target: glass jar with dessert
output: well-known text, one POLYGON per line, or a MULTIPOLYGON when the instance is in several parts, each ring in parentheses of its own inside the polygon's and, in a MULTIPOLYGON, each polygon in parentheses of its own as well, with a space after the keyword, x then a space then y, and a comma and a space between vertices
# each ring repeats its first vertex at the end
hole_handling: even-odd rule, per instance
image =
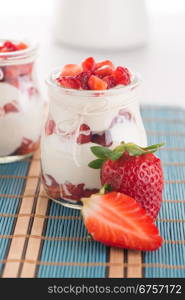
POLYGON ((91 168, 88 165, 94 158, 90 148, 96 145, 107 147, 112 150, 122 142, 133 142, 141 146, 146 146, 147 142, 146 135, 140 113, 138 101, 138 88, 140 81, 137 75, 131 73, 127 68, 114 66, 111 61, 105 61, 97 63, 92 57, 87 59, 80 65, 68 64, 62 69, 55 70, 47 81, 50 102, 48 117, 43 130, 41 141, 42 180, 47 194, 50 198, 66 206, 80 208, 80 199, 98 191, 100 187, 99 171, 91 168))
POLYGON ((36 61, 38 46, 27 43, 28 44, 18 41, 12 41, 0 40, 0 142, 0 163, 6 163, 21 160, 30 155, 38 148, 40 139, 43 113, 43 101, 40 96, 36 74, 35 61, 36 61))

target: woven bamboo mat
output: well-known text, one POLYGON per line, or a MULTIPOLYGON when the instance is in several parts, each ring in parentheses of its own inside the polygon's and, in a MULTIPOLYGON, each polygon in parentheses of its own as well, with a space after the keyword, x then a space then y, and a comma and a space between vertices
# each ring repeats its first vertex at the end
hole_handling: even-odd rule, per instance
POLYGON ((149 143, 157 143, 162 141, 166 142, 166 147, 158 152, 163 162, 165 174, 165 181, 164 200, 157 223, 164 240, 162 248, 154 252, 142 253, 138 251, 129 251, 107 247, 94 241, 89 240, 80 215, 78 211, 62 207, 47 199, 40 183, 40 170, 39 153, 35 153, 32 159, 28 159, 24 161, 0 166, 0 273, 2 277, 44 277, 77 278, 84 277, 91 278, 118 277, 122 278, 143 277, 185 277, 185 147, 185 113, 181 108, 159 107, 142 107, 142 113, 148 135, 149 143))

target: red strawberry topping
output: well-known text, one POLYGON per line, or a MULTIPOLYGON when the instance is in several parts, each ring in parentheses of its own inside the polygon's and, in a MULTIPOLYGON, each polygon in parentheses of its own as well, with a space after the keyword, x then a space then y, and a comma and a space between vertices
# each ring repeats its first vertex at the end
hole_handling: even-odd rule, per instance
POLYGON ((150 217, 146 215, 145 210, 132 198, 121 193, 112 192, 104 195, 98 194, 93 195, 89 198, 82 198, 83 205, 82 212, 85 226, 94 239, 107 245, 117 247, 137 250, 150 251, 158 249, 162 244, 162 239, 160 236, 157 228, 150 217))
POLYGON ((127 68, 119 67, 116 68, 110 60, 107 60, 96 63, 95 59, 93 57, 89 57, 83 61, 81 65, 72 64, 68 64, 64 66, 59 76, 56 80, 58 84, 66 88, 80 89, 85 90, 103 90, 113 88, 120 84, 124 85, 128 85, 131 81, 131 74, 127 68))
POLYGON ((10 41, 6 41, 3 43, 4 44, 0 46, 0 52, 3 53, 16 51, 23 50, 29 47, 24 43, 20 42, 22 43, 16 44, 10 41))

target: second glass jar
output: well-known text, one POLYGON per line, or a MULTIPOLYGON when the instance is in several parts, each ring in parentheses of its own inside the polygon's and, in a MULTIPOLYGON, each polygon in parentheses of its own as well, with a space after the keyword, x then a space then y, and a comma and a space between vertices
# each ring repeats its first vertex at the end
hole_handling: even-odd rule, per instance
MULTIPOLYGON (((39 91, 36 71, 37 45, 28 44, 28 48, 19 51, 0 53, 0 129, 0 163, 6 163, 20 160, 32 154, 39 146, 43 116, 44 102, 41 97, 39 91)), ((0 40, 1 44, 4 40, 0 40)))

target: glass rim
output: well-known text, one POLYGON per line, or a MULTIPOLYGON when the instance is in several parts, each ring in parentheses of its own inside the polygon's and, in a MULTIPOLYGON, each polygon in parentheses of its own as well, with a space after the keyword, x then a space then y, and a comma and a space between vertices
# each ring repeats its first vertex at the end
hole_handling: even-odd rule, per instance
POLYGON ((79 90, 75 89, 65 88, 57 84, 56 80, 55 80, 59 74, 62 68, 57 68, 53 70, 45 81, 47 85, 47 86, 51 87, 57 91, 72 96, 89 97, 106 96, 119 94, 135 88, 139 85, 141 81, 141 75, 135 72, 130 72, 133 74, 133 78, 130 84, 126 86, 122 85, 118 86, 118 87, 105 90, 79 90))
MULTIPOLYGON (((29 40, 23 39, 22 40, 14 39, 9 38, 8 41, 16 42, 24 42, 27 46, 28 44, 28 48, 22 50, 7 52, 0 52, 0 63, 4 61, 5 63, 8 62, 13 61, 17 59, 25 59, 35 54, 37 51, 39 47, 39 44, 36 42, 30 42, 29 40)), ((1 38, 0 40, 0 44, 7 40, 8 39, 1 38)))

